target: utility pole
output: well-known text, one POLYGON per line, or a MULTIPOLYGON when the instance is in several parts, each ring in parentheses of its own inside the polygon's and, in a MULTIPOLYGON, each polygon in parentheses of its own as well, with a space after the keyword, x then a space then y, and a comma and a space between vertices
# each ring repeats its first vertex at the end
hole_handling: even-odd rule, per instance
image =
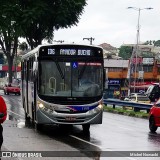
POLYGON ((65 41, 63 40, 57 40, 59 41, 54 40, 54 42, 63 43, 65 41))
MULTIPOLYGON (((137 11, 138 11, 138 17, 137 30, 136 41, 136 45, 134 49, 132 50, 132 54, 130 60, 130 76, 129 79, 130 77, 129 83, 130 87, 129 85, 129 93, 130 95, 131 81, 131 72, 133 72, 133 70, 131 70, 131 69, 133 66, 134 64, 134 77, 133 76, 134 80, 134 93, 136 90, 136 83, 138 78, 137 74, 137 70, 141 69, 140 68, 140 62, 138 62, 138 58, 140 57, 139 49, 140 35, 140 16, 141 10, 149 10, 154 9, 150 7, 146 8, 142 8, 130 7, 126 8, 129 9, 133 9, 137 11), (137 66, 138 64, 139 66, 139 67, 137 66)), ((143 69, 143 65, 142 63, 142 67, 143 69)))
POLYGON ((90 45, 92 45, 92 41, 96 39, 94 38, 90 37, 92 38, 83 38, 84 41, 86 39, 90 41, 90 45))

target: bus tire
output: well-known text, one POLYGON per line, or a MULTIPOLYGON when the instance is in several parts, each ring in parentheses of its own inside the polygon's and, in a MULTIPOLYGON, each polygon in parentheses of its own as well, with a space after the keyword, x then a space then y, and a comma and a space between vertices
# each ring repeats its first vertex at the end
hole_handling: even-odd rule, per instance
POLYGON ((157 128, 158 128, 155 124, 154 117, 152 115, 149 120, 149 128, 152 133, 156 132, 157 128))
POLYGON ((83 124, 82 126, 84 134, 85 133, 89 133, 90 129, 90 124, 83 124))
POLYGON ((25 126, 28 126, 26 127, 30 126, 30 118, 26 112, 25 115, 25 126))
POLYGON ((41 124, 35 123, 35 130, 38 131, 42 130, 43 124, 41 124))
POLYGON ((34 112, 35 114, 33 103, 32 104, 32 124, 35 124, 35 115, 34 112))

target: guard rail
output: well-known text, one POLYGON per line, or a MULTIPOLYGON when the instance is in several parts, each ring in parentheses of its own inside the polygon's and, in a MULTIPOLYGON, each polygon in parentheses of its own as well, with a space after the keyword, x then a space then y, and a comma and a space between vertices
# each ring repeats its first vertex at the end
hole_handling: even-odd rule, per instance
POLYGON ((103 99, 103 103, 106 105, 110 104, 111 106, 112 104, 114 109, 116 105, 117 106, 121 106, 128 107, 133 107, 134 109, 134 111, 145 110, 147 110, 148 113, 153 104, 138 103, 134 102, 121 100, 117 99, 113 99, 109 98, 107 99, 103 99))

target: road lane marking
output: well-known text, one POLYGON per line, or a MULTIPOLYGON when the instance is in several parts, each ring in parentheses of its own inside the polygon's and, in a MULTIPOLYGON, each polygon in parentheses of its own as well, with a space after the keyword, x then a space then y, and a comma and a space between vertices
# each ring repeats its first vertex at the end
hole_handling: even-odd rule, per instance
MULTIPOLYGON (((73 135, 68 135, 71 137, 86 143, 99 148, 102 152, 103 150, 104 149, 99 146, 90 142, 80 138, 73 135)), ((122 157, 130 160, 138 160, 132 157, 122 157)), ((115 150, 108 149, 106 150, 103 151, 113 151, 115 150)), ((101 158, 103 158, 102 156, 101 158)), ((117 158, 118 158, 118 157, 117 156, 117 158)))
POLYGON ((87 141, 73 135, 68 135, 70 136, 71 136, 71 137, 84 142, 96 147, 100 148, 102 151, 102 148, 101 148, 97 145, 87 141))
POLYGON ((25 117, 21 115, 14 112, 10 110, 7 110, 7 111, 16 115, 23 118, 25 117))

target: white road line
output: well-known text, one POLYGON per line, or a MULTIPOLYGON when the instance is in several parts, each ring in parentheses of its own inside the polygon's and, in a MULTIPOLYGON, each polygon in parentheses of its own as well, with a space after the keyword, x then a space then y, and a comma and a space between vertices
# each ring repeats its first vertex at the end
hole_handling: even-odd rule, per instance
POLYGON ((68 135, 71 136, 73 138, 77 139, 84 142, 96 147, 97 147, 101 149, 102 150, 102 148, 100 148, 100 146, 97 145, 87 141, 73 135, 68 135))
MULTIPOLYGON (((86 143, 99 148, 100 150, 104 150, 104 149, 97 145, 92 143, 80 138, 73 135, 68 135, 71 137, 86 143)), ((137 159, 130 157, 123 157, 130 160, 137 160, 137 159)), ((108 149, 105 151, 113 151, 115 150, 108 149)), ((103 158, 103 157, 102 156, 102 158, 103 158)))
POLYGON ((21 115, 14 112, 10 110, 7 110, 7 111, 16 115, 23 118, 25 117, 21 115))

